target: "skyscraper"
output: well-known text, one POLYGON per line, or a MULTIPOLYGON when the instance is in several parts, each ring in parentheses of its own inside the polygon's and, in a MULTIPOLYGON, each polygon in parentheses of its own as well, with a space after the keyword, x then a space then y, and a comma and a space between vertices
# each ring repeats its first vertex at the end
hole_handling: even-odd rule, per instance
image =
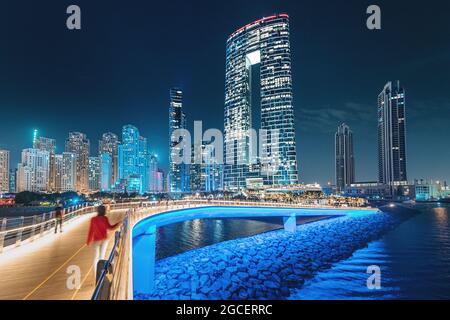
POLYGON ((99 155, 100 157, 107 152, 111 158, 111 168, 110 173, 111 177, 109 178, 111 185, 115 183, 118 179, 118 147, 120 143, 118 136, 113 133, 110 132, 102 134, 102 138, 99 142, 99 155))
POLYGON ((158 177, 158 159, 156 155, 152 155, 150 159, 149 174, 149 192, 150 192, 154 193, 159 192, 158 187, 158 182, 159 184, 158 177))
POLYGON ((96 192, 100 190, 100 158, 98 157, 89 157, 89 188, 90 192, 96 192))
POLYGON ((398 80, 393 82, 388 82, 378 97, 378 156, 379 182, 388 186, 392 196, 395 186, 406 184, 407 178, 406 133, 405 95, 405 91, 398 80))
POLYGON ((76 154, 68 152, 63 152, 65 153, 55 155, 55 191, 60 192, 67 192, 76 190, 76 154))
POLYGON ((71 132, 65 144, 65 151, 76 154, 76 191, 79 192, 85 193, 89 192, 89 164, 90 142, 87 138, 85 134, 77 132, 71 132))
POLYGON ((111 173, 113 169, 113 161, 111 156, 110 153, 105 152, 100 155, 100 191, 103 192, 110 192, 113 184, 114 184, 112 178, 113 174, 111 173))
POLYGON ((56 144, 56 140, 54 139, 38 136, 36 131, 34 136, 33 143, 33 148, 49 152, 49 173, 48 186, 47 191, 55 191, 55 162, 56 144))
POLYGON ((258 102, 252 99, 254 86, 255 68, 259 68, 260 79, 256 79, 260 88, 261 130, 267 130, 265 136, 269 138, 265 141, 260 141, 264 154, 260 155, 262 167, 266 169, 258 174, 263 178, 265 184, 274 185, 286 185, 298 183, 298 178, 294 121, 294 113, 292 87, 289 18, 287 14, 278 14, 258 20, 240 28, 228 38, 226 50, 225 112, 225 152, 224 187, 228 190, 239 190, 245 188, 247 178, 253 176, 250 169, 256 158, 252 151, 256 148, 250 144, 254 141, 251 133, 252 125, 252 106, 258 102))
POLYGON ((17 169, 10 169, 9 180, 9 192, 11 193, 15 193, 16 191, 16 183, 17 169))
POLYGON ((24 191, 39 192, 46 192, 48 187, 49 175, 49 164, 50 154, 48 151, 31 148, 22 150, 21 162, 18 166, 17 191, 20 192, 24 191))
POLYGON ((131 125, 125 125, 122 130, 122 144, 119 145, 119 177, 127 186, 127 191, 130 193, 145 193, 148 189, 148 182, 149 154, 147 148, 147 139, 140 136, 139 131, 137 128, 131 125))
POLYGON ((185 192, 189 191, 189 164, 183 163, 176 163, 174 159, 178 156, 182 156, 182 150, 178 145, 180 141, 176 141, 172 140, 172 136, 175 131, 181 129, 186 129, 186 116, 183 112, 183 93, 181 89, 177 88, 172 88, 170 91, 169 120, 169 184, 170 192, 174 193, 185 192))
POLYGON ((335 162, 336 184, 338 192, 343 192, 350 184, 354 183, 355 175, 355 167, 353 149, 353 134, 349 126, 344 123, 339 126, 337 131, 335 135, 335 162))
POLYGON ((0 194, 4 193, 8 193, 10 190, 9 186, 10 168, 10 154, 8 150, 0 150, 0 194))

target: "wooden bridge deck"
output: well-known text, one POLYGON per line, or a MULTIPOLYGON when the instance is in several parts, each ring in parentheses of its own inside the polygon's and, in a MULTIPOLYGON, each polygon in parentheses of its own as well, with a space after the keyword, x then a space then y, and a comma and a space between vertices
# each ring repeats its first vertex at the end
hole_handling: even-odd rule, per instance
MULTIPOLYGON (((54 234, 52 233, 34 241, 0 254, 0 300, 24 300, 85 300, 90 299, 94 289, 93 254, 93 248, 85 245, 89 226, 89 222, 93 214, 88 214, 63 226, 63 233, 54 234), (67 282, 71 274, 66 272, 70 266, 79 266, 81 273, 81 286, 79 290, 67 288, 67 282)), ((126 210, 115 210, 108 215, 111 223, 119 222, 126 210)), ((108 255, 111 250, 113 243, 113 232, 109 233, 108 255)))

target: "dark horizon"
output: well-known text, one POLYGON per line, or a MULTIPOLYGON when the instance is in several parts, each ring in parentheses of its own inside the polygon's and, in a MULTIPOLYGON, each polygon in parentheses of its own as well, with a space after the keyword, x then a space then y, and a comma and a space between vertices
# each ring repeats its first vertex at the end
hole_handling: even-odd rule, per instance
POLYGON ((227 37, 242 26, 264 16, 284 12, 290 15, 291 42, 299 176, 302 182, 318 182, 322 184, 334 181, 334 133, 343 121, 350 126, 354 135, 357 181, 377 181, 377 98, 387 81, 400 80, 406 91, 408 181, 416 178, 450 180, 447 123, 450 116, 450 44, 448 40, 450 25, 447 15, 450 9, 449 2, 437 0, 428 2, 426 6, 404 1, 378 1, 382 11, 382 30, 372 32, 366 28, 366 8, 372 2, 354 0, 338 3, 330 1, 280 1, 270 0, 255 4, 239 2, 174 1, 156 4, 138 0, 126 6, 117 1, 97 2, 79 0, 74 2, 62 1, 56 4, 49 1, 2 4, 0 16, 0 33, 4 40, 0 46, 0 106, 3 115, 0 130, 0 148, 11 150, 11 168, 16 167, 22 149, 31 147, 33 130, 37 128, 42 136, 57 139, 57 153, 63 152, 65 140, 71 130, 86 133, 91 143, 91 155, 97 156, 97 143, 103 133, 112 131, 120 136, 122 125, 134 124, 148 140, 151 151, 160 155, 162 169, 167 170, 169 88, 178 86, 184 90, 184 109, 191 129, 195 120, 203 120, 203 129, 223 128, 225 47, 227 37), (82 12, 82 30, 70 31, 65 27, 66 9, 70 4, 80 5, 82 12))

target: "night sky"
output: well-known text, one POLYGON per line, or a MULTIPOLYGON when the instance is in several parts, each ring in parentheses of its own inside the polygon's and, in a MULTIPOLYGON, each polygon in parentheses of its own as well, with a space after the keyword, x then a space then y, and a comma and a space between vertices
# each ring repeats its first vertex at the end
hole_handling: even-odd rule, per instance
POLYGON ((120 135, 122 124, 134 124, 148 140, 151 150, 160 155, 163 168, 167 168, 168 140, 168 96, 170 86, 179 86, 184 90, 185 100, 184 107, 191 127, 194 120, 203 120, 205 128, 223 128, 225 52, 226 39, 234 31, 243 25, 274 13, 285 12, 290 15, 292 59, 299 168, 301 181, 326 183, 334 180, 334 131, 344 120, 354 131, 357 181, 377 180, 377 96, 387 81, 399 79, 406 89, 408 174, 409 181, 415 178, 450 179, 450 145, 449 141, 450 93, 450 2, 446 0, 413 1, 315 0, 164 1, 34 0, 0 0, 0 147, 12 150, 12 167, 18 162, 21 149, 31 146, 33 129, 38 128, 41 135, 57 139, 57 152, 62 152, 69 131, 86 132, 91 142, 91 154, 96 156, 98 140, 104 132, 111 131, 120 135), (382 31, 371 31, 366 28, 366 7, 377 3, 382 9, 382 31), (82 12, 82 31, 69 31, 66 27, 66 8, 71 4, 80 5, 82 12))

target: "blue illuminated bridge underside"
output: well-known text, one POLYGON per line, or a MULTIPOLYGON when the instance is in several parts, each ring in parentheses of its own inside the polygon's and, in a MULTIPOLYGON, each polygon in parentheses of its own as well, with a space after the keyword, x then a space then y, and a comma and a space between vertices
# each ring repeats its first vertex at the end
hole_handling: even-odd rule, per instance
POLYGON ((364 215, 377 213, 380 210, 374 209, 370 210, 366 209, 330 209, 308 208, 281 208, 259 207, 212 207, 207 207, 195 208, 170 211, 149 217, 136 224, 133 230, 133 287, 135 292, 142 292, 147 293, 152 291, 154 287, 154 280, 156 253, 156 228, 168 225, 191 220, 202 219, 248 218, 277 217, 283 217, 284 229, 288 232, 296 232, 296 218, 299 217, 327 216, 331 217, 364 215))

